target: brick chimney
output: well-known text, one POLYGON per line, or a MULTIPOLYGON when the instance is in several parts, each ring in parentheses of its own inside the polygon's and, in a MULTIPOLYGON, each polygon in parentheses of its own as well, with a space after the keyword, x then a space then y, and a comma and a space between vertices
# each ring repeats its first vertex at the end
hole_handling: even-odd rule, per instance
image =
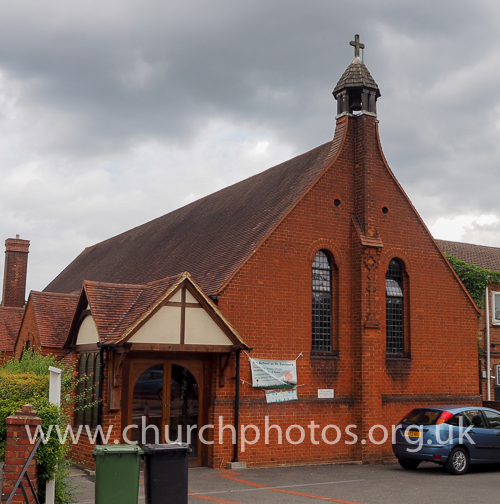
POLYGON ((6 240, 6 250, 2 304, 5 307, 24 307, 25 299, 27 272, 27 265, 30 241, 19 238, 16 234, 16 238, 10 238, 6 240))

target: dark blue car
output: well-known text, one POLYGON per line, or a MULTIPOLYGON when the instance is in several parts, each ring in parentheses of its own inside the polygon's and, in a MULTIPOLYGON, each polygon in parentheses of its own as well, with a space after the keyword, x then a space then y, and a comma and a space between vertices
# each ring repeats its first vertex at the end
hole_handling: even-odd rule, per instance
POLYGON ((421 461, 430 461, 444 466, 450 474, 460 475, 466 472, 470 464, 477 464, 500 463, 500 412, 489 408, 470 406, 442 406, 438 407, 426 407, 413 409, 403 418, 396 430, 393 442, 393 450, 401 466, 405 469, 416 469, 421 461))

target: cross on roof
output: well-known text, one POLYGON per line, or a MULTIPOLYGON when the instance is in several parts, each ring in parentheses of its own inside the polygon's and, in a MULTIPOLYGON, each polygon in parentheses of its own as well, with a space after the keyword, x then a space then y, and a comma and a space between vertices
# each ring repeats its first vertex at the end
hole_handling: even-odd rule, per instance
POLYGON ((354 41, 350 41, 350 45, 355 47, 355 57, 359 57, 359 49, 364 49, 365 47, 365 45, 359 42, 359 35, 357 34, 355 35, 355 39, 354 41))

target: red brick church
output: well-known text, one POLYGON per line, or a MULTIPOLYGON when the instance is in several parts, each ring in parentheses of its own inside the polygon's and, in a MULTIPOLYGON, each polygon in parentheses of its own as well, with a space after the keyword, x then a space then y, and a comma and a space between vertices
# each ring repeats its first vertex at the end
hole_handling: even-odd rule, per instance
MULTIPOLYGON (((192 440, 192 464, 219 467, 235 458, 250 465, 315 463, 352 460, 375 461, 392 456, 390 438, 379 445, 383 434, 372 426, 394 424, 415 405, 449 403, 479 404, 477 360, 477 309, 389 167, 381 149, 376 111, 380 90, 359 55, 359 43, 356 37, 354 58, 332 91, 338 105, 334 138, 312 150, 143 225, 87 248, 40 293, 31 293, 17 341, 17 353, 30 333, 24 326, 50 303, 72 308, 66 311, 54 309, 46 324, 54 323, 49 333, 62 354, 76 355, 78 373, 92 375, 96 405, 75 413, 75 424, 115 426, 109 442, 123 441, 120 431, 145 419, 148 424, 157 426, 162 438, 165 425, 171 433, 193 424, 197 433, 208 424, 202 435, 214 445, 192 440), (249 357, 274 361, 296 361, 297 383, 294 401, 268 402, 265 390, 253 387, 249 357), (229 426, 222 433, 224 443, 219 445, 219 416, 225 425, 238 427, 240 449, 234 450, 229 426), (260 439, 253 444, 255 431, 247 428, 245 452, 241 448, 241 428, 252 424, 260 429, 260 439), (334 427, 326 428, 326 443, 320 435, 328 425, 336 425, 342 434, 337 443, 334 427), (311 422, 318 426, 315 439, 311 439, 311 422), (265 440, 266 424, 280 427, 271 429, 265 440), (347 426, 359 439, 345 435, 347 426), (303 443, 299 426, 307 433, 303 443)), ((78 455, 91 464, 90 446, 79 446, 78 455)), ((140 428, 127 430, 128 439, 139 439, 140 428)), ((33 345, 39 341, 36 327, 31 330, 33 345)))

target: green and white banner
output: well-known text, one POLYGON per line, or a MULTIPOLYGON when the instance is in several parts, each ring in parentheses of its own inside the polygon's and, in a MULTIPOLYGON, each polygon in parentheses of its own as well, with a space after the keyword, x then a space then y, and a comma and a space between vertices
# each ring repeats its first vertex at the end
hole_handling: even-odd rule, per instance
POLYGON ((252 386, 256 388, 281 389, 291 389, 297 386, 297 381, 296 360, 281 361, 250 358, 250 362, 252 375, 252 386))

